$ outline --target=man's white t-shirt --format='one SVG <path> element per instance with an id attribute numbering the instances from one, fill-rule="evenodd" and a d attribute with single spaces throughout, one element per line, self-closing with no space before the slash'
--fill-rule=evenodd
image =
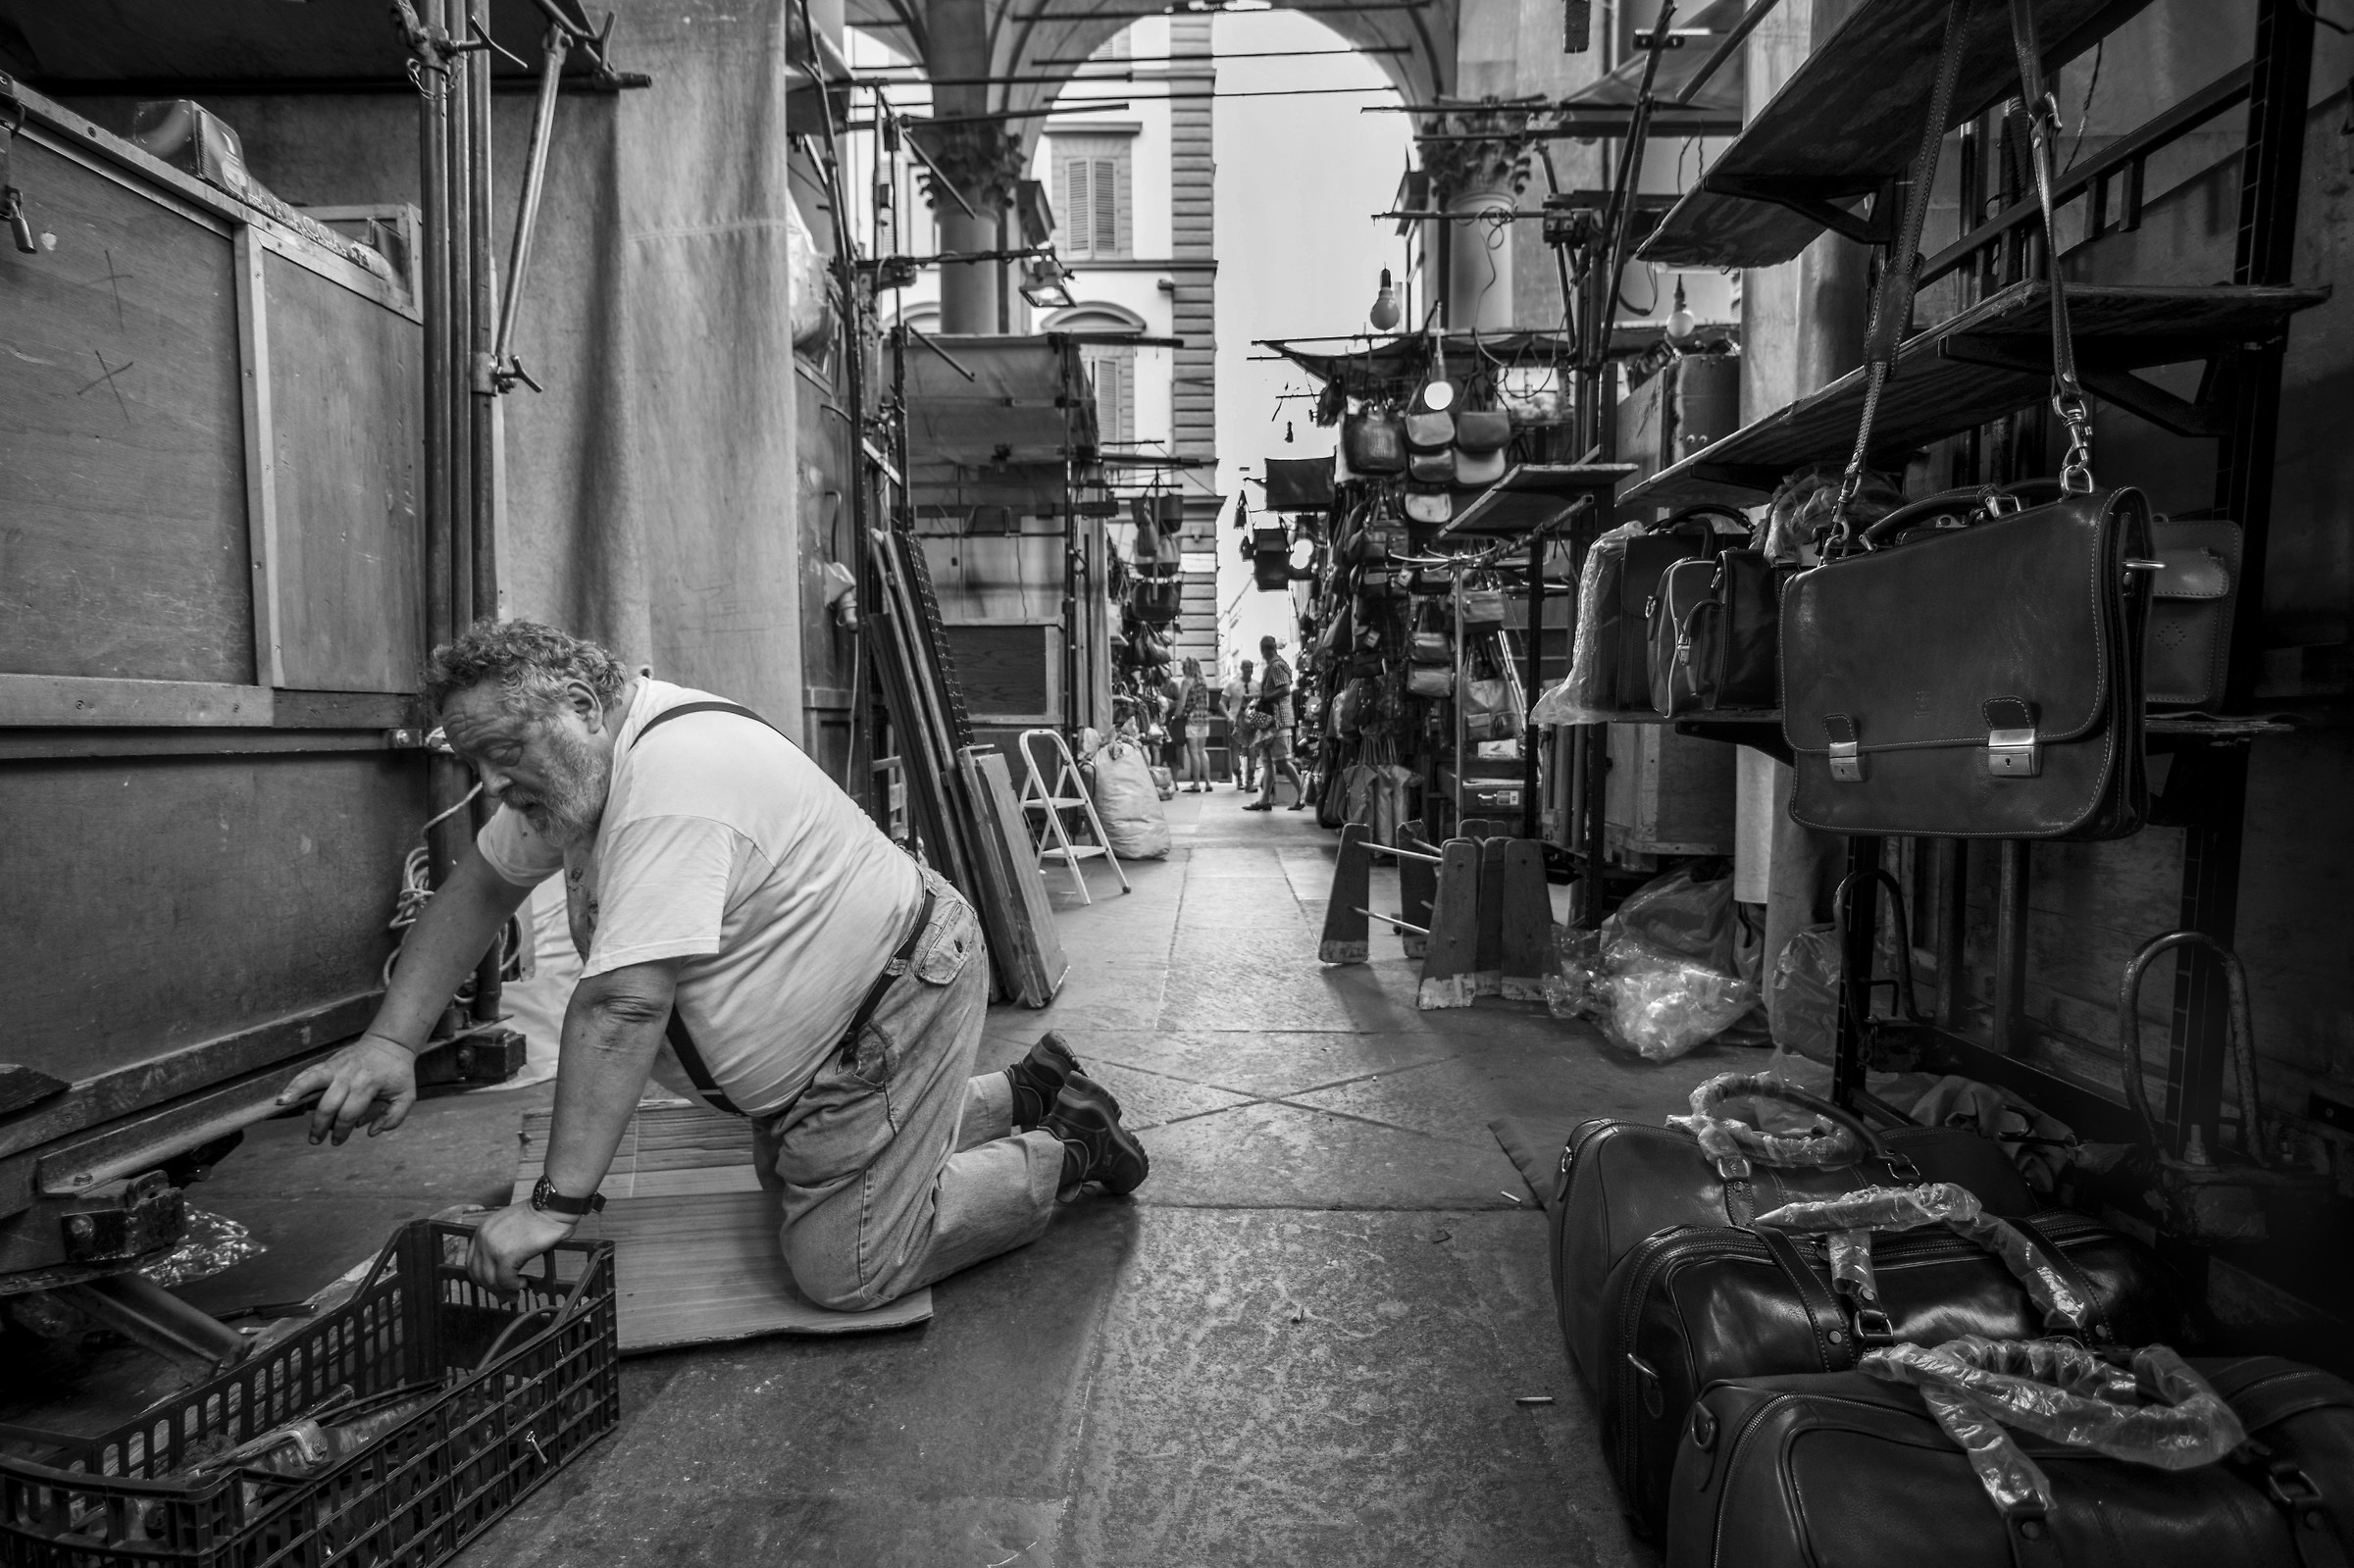
<path id="1" fill-rule="evenodd" d="M 922 897 L 922 872 L 801 749 L 765 725 L 725 713 L 698 713 L 666 722 L 640 747 L 637 738 L 649 720 L 674 705 L 713 699 L 709 693 L 642 678 L 617 735 L 606 807 L 593 837 L 566 852 L 534 831 L 522 814 L 503 808 L 479 833 L 476 845 L 492 870 L 512 884 L 530 886 L 562 870 L 573 940 L 585 959 L 584 978 L 657 959 L 685 959 L 677 978 L 676 1007 L 712 1077 L 738 1107 L 754 1116 L 779 1109 L 799 1093 L 844 1036 L 856 1009 L 906 933 Z"/>

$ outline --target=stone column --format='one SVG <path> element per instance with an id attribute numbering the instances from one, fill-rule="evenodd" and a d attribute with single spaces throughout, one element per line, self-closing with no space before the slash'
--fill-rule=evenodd
<path id="1" fill-rule="evenodd" d="M 1522 117 L 1493 115 L 1471 110 L 1435 117 L 1419 144 L 1422 162 L 1431 175 L 1433 203 L 1446 212 L 1447 280 L 1444 326 L 1451 329 L 1509 329 L 1513 324 L 1512 214 L 1527 174 L 1524 160 L 1529 143 L 1517 133 Z"/>
<path id="2" fill-rule="evenodd" d="M 922 148 L 971 207 L 971 215 L 927 173 L 924 189 L 939 221 L 942 251 L 970 253 L 1001 249 L 1015 184 L 1024 172 L 1024 148 L 1008 122 L 981 119 L 998 106 L 986 81 L 993 69 L 987 0 L 933 0 L 927 9 L 926 73 L 941 85 L 934 90 L 936 125 L 915 131 Z M 942 274 L 942 332 L 989 333 L 998 331 L 1003 266 L 995 262 L 944 266 Z"/>

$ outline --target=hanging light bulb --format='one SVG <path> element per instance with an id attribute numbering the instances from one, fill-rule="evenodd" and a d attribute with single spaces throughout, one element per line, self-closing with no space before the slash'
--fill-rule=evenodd
<path id="1" fill-rule="evenodd" d="M 1368 322 L 1376 330 L 1387 331 L 1394 329 L 1402 319 L 1390 271 L 1384 267 L 1380 273 L 1379 290 L 1368 312 Z"/>
<path id="2" fill-rule="evenodd" d="M 1676 279 L 1672 309 L 1664 324 L 1664 335 L 1669 342 L 1679 347 L 1692 341 L 1696 334 L 1698 324 L 1696 318 L 1687 305 L 1683 278 L 1679 273 Z"/>

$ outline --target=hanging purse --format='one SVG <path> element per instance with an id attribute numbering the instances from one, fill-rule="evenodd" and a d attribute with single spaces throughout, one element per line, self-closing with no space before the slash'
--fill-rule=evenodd
<path id="1" fill-rule="evenodd" d="M 1454 456 L 1454 480 L 1458 487 L 1485 487 L 1502 479 L 1507 469 L 1506 454 L 1500 449 L 1474 452 L 1458 448 Z"/>
<path id="2" fill-rule="evenodd" d="M 1417 484 L 1451 486 L 1457 480 L 1457 456 L 1451 448 L 1441 448 L 1434 451 L 1412 453 L 1408 461 L 1407 471 L 1409 479 Z"/>
<path id="3" fill-rule="evenodd" d="M 2090 418 L 2074 366 L 2064 286 L 2056 267 L 2050 279 L 2055 410 L 2071 434 L 2060 499 L 1875 548 L 1891 518 L 1859 538 L 1847 514 L 1868 455 L 1871 420 L 1910 303 L 1925 201 L 1906 202 L 1896 254 L 1907 263 L 1887 269 L 1868 339 L 1866 415 L 1841 488 L 1829 560 L 1794 579 L 1782 598 L 1783 731 L 1795 756 L 1791 817 L 1805 826 L 1843 834 L 2012 838 L 2107 838 L 2134 834 L 2146 817 L 2141 661 L 2148 599 L 2149 511 L 2139 490 L 2096 488 L 2089 465 Z M 2047 234 L 2054 230 L 2050 134 L 2030 7 L 2013 0 L 2014 35 L 2031 120 L 2032 165 Z M 1912 191 L 1930 188 L 1958 65 L 1958 28 L 1951 21 Z"/>
<path id="4" fill-rule="evenodd" d="M 1416 664 L 1407 671 L 1407 687 L 1411 695 L 1427 698 L 1443 698 L 1454 692 L 1455 673 L 1451 666 Z"/>
<path id="5" fill-rule="evenodd" d="M 1713 559 L 1680 560 L 1663 575 L 1649 613 L 1651 704 L 1666 717 L 1724 708 L 1771 708 L 1778 704 L 1779 591 L 1791 573 L 1774 567 L 1761 550 L 1723 550 Z"/>
<path id="6" fill-rule="evenodd" d="M 1461 620 L 1466 627 L 1483 627 L 1502 626 L 1506 618 L 1506 600 L 1504 590 L 1499 587 L 1458 587 L 1457 592 Z"/>
<path id="7" fill-rule="evenodd" d="M 1405 432 L 1408 449 L 1416 454 L 1448 451 L 1453 446 L 1456 436 L 1456 421 L 1451 414 L 1443 410 L 1422 410 L 1407 413 L 1405 417 Z"/>
<path id="8" fill-rule="evenodd" d="M 1404 497 L 1404 512 L 1409 522 L 1432 526 L 1445 524 L 1453 517 L 1453 500 L 1450 491 L 1444 488 L 1423 490 L 1408 488 Z"/>
<path id="9" fill-rule="evenodd" d="M 1328 458 L 1271 459 L 1265 461 L 1265 510 L 1278 512 L 1324 511 L 1330 507 L 1333 497 L 1333 465 Z"/>
<path id="10" fill-rule="evenodd" d="M 2160 520 L 2152 525 L 2153 557 L 2162 564 L 2154 579 L 2145 648 L 2145 700 L 2149 703 L 2210 709 L 2223 701 L 2241 549 L 2241 531 L 2235 523 L 2216 521 L 2178 522 Z"/>
<path id="11" fill-rule="evenodd" d="M 1407 465 L 1407 446 L 1400 417 L 1392 410 L 1368 408 L 1346 419 L 1343 428 L 1343 446 L 1351 472 L 1361 476 L 1404 473 Z"/>
<path id="12" fill-rule="evenodd" d="M 1456 417 L 1456 443 L 1460 452 L 1481 453 L 1502 451 L 1510 441 L 1510 420 L 1509 414 L 1500 409 L 1459 412 Z"/>

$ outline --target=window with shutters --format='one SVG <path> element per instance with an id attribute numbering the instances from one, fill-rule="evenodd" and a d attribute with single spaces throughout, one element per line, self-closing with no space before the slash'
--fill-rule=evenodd
<path id="1" fill-rule="evenodd" d="M 1131 347 L 1088 345 L 1081 348 L 1082 360 L 1091 378 L 1098 420 L 1098 439 L 1104 448 L 1116 451 L 1130 449 L 1135 439 L 1135 397 L 1136 350 Z"/>
<path id="2" fill-rule="evenodd" d="M 1062 136 L 1053 138 L 1054 177 L 1053 196 L 1057 221 L 1055 243 L 1063 258 L 1117 258 L 1133 254 L 1133 184 L 1130 138 L 1102 136 Z"/>

